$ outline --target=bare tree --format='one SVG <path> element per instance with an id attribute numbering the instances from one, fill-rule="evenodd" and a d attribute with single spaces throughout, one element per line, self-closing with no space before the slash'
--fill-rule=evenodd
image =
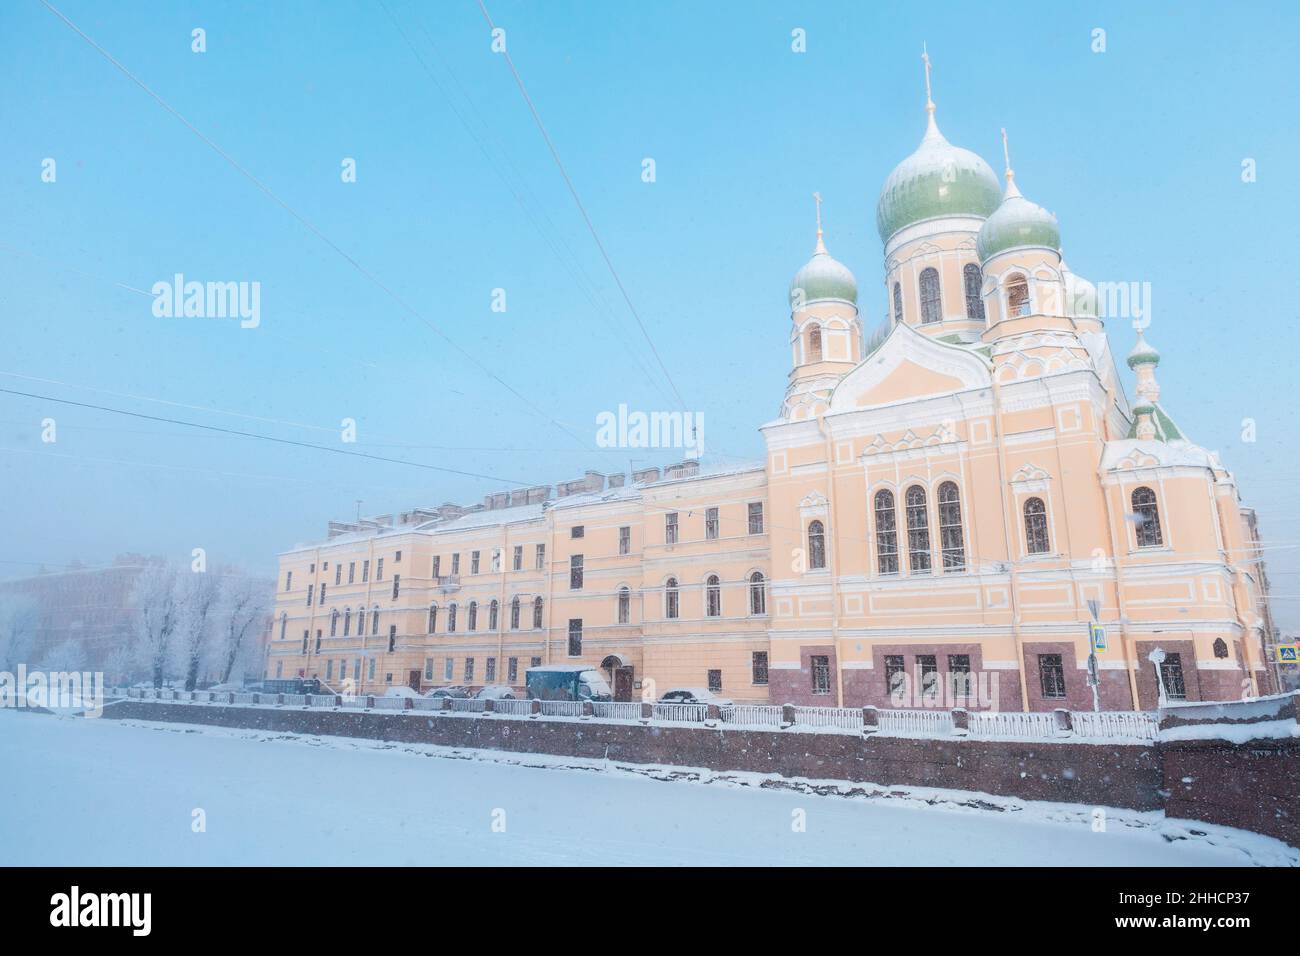
<path id="1" fill-rule="evenodd" d="M 28 596 L 15 594 L 0 595 L 0 668 L 13 673 L 20 662 L 24 662 L 34 646 L 39 614 L 35 601 Z"/>
<path id="2" fill-rule="evenodd" d="M 170 565 L 158 565 L 144 570 L 137 579 L 132 602 L 137 612 L 137 634 L 136 649 L 140 662 L 149 670 L 154 687 L 160 688 L 173 653 L 173 645 L 179 617 L 177 572 Z"/>
<path id="3" fill-rule="evenodd" d="M 221 651 L 221 682 L 228 682 L 237 663 L 252 651 L 270 608 L 272 586 L 269 582 L 237 573 L 232 570 L 226 579 L 225 596 L 221 612 L 224 623 Z"/>
<path id="4" fill-rule="evenodd" d="M 202 572 L 182 574 L 178 582 L 178 622 L 180 666 L 185 676 L 184 690 L 193 691 L 197 684 L 200 670 L 206 661 L 211 648 L 213 628 L 216 622 L 218 605 L 221 599 L 221 574 Z"/>

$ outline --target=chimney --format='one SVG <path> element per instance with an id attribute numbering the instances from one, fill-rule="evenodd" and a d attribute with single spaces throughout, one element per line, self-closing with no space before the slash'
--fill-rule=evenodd
<path id="1" fill-rule="evenodd" d="M 651 467 L 632 472 L 632 481 L 636 484 L 645 484 L 655 482 L 659 480 L 660 474 L 658 467 Z"/>
<path id="2" fill-rule="evenodd" d="M 622 473 L 608 475 L 608 488 L 612 489 L 624 487 L 626 480 L 626 476 Z"/>

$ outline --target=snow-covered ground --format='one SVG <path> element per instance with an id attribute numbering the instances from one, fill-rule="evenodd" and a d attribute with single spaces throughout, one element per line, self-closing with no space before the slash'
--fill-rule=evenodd
<path id="1" fill-rule="evenodd" d="M 950 792 L 785 781 L 755 774 L 714 774 L 586 761 L 228 729 L 48 716 L 0 710 L 0 762 L 5 778 L 0 801 L 0 865 L 204 864 L 679 865 L 970 865 L 1300 865 L 1300 853 L 1272 840 L 1234 830 L 1164 819 L 1158 814 L 1108 810 L 1106 832 L 1094 832 L 1092 807 L 1032 803 Z M 194 832 L 195 811 L 202 811 L 205 832 Z"/>

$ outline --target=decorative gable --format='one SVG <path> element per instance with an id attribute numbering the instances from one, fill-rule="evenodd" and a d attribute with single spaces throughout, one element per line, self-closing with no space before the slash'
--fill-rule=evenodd
<path id="1" fill-rule="evenodd" d="M 990 384 L 989 366 L 983 358 L 961 347 L 935 341 L 904 324 L 897 324 L 878 348 L 843 378 L 831 395 L 831 412 L 850 411 L 985 387 Z"/>

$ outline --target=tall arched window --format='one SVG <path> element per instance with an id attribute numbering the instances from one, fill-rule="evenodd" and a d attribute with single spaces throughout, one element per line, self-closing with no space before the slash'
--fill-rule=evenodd
<path id="1" fill-rule="evenodd" d="M 335 609 L 331 611 L 330 622 L 330 638 L 336 637 L 339 618 L 339 611 Z"/>
<path id="2" fill-rule="evenodd" d="M 1006 288 L 1008 317 L 1026 316 L 1032 313 L 1028 282 L 1022 274 L 1017 273 L 1008 278 Z"/>
<path id="3" fill-rule="evenodd" d="M 911 573 L 918 574 L 929 573 L 931 569 L 931 557 L 928 518 L 928 508 L 924 489 L 915 485 L 906 490 L 905 499 L 909 555 L 909 568 Z"/>
<path id="4" fill-rule="evenodd" d="M 453 633 L 456 631 L 457 619 L 457 613 L 458 609 L 456 603 L 449 604 L 448 613 L 448 633 Z"/>
<path id="5" fill-rule="evenodd" d="M 920 272 L 919 285 L 922 323 L 932 323 L 941 321 L 942 315 L 939 274 L 935 268 L 929 267 Z"/>
<path id="6" fill-rule="evenodd" d="M 371 635 L 373 636 L 378 634 L 379 630 L 380 612 L 377 606 L 372 609 L 371 630 Z"/>
<path id="7" fill-rule="evenodd" d="M 901 288 L 901 283 L 895 282 L 893 288 L 893 308 L 894 320 L 896 324 L 903 322 L 903 306 Z"/>
<path id="8" fill-rule="evenodd" d="M 1041 498 L 1033 497 L 1026 500 L 1024 506 L 1024 519 L 1027 550 L 1029 554 L 1044 554 L 1050 552 L 1050 545 L 1045 504 Z"/>
<path id="9" fill-rule="evenodd" d="M 892 491 L 882 490 L 876 493 L 874 501 L 878 570 L 879 574 L 896 574 L 899 570 L 898 542 L 895 501 Z"/>
<path id="10" fill-rule="evenodd" d="M 477 631 L 478 605 L 476 601 L 471 601 L 468 607 L 468 631 Z"/>
<path id="11" fill-rule="evenodd" d="M 766 601 L 765 580 L 762 573 L 755 571 L 749 576 L 749 599 L 750 613 L 754 615 L 762 615 L 766 613 Z"/>
<path id="12" fill-rule="evenodd" d="M 617 608 L 617 623 L 622 624 L 628 624 L 630 621 L 630 590 L 627 586 L 623 586 L 618 589 Z"/>
<path id="13" fill-rule="evenodd" d="M 710 575 L 706 580 L 706 616 L 718 618 L 721 614 L 721 593 L 720 580 L 717 575 Z"/>
<path id="14" fill-rule="evenodd" d="M 1143 486 L 1133 490 L 1131 497 L 1133 511 L 1136 517 L 1136 538 L 1138 548 L 1157 547 L 1163 544 L 1156 494 L 1151 488 Z"/>
<path id="15" fill-rule="evenodd" d="M 428 634 L 435 634 L 437 627 L 438 607 L 436 603 L 430 604 L 428 615 Z"/>
<path id="16" fill-rule="evenodd" d="M 520 626 L 520 600 L 517 595 L 512 599 L 510 611 L 510 626 L 512 630 L 517 630 Z"/>
<path id="17" fill-rule="evenodd" d="M 964 543 L 958 486 L 954 482 L 946 481 L 939 486 L 938 493 L 939 522 L 942 568 L 945 573 L 964 570 Z"/>
<path id="18" fill-rule="evenodd" d="M 345 607 L 343 614 L 343 636 L 348 638 L 350 631 L 351 618 L 352 616 L 350 607 Z"/>
<path id="19" fill-rule="evenodd" d="M 814 324 L 811 328 L 808 335 L 808 349 L 807 362 L 813 362 L 822 360 L 822 336 L 820 326 Z"/>
<path id="20" fill-rule="evenodd" d="M 679 591 L 677 579 L 670 577 L 665 584 L 665 617 L 668 619 L 678 619 L 680 609 L 679 602 Z"/>
<path id="21" fill-rule="evenodd" d="M 489 620 L 488 629 L 495 632 L 498 628 L 499 614 L 499 603 L 495 598 L 490 602 L 489 609 Z"/>
<path id="22" fill-rule="evenodd" d="M 533 600 L 533 629 L 541 629 L 543 625 L 543 599 L 539 596 Z"/>
<path id="23" fill-rule="evenodd" d="M 979 266 L 973 263 L 967 263 L 963 269 L 963 277 L 966 311 L 968 319 L 984 321 L 985 317 L 985 311 L 981 295 L 982 277 Z"/>
<path id="24" fill-rule="evenodd" d="M 823 523 L 818 520 L 813 520 L 808 527 L 808 569 L 824 569 L 826 565 L 825 531 Z"/>
<path id="25" fill-rule="evenodd" d="M 280 619 L 280 640 L 286 640 L 287 616 L 287 612 L 282 612 Z"/>

